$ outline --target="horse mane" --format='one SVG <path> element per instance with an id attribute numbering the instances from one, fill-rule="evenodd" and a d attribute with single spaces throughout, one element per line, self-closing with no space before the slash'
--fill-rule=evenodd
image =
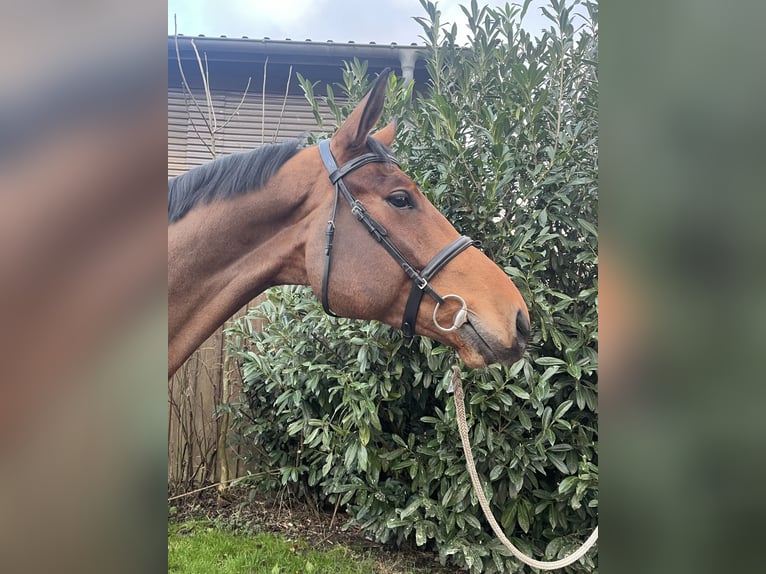
<path id="1" fill-rule="evenodd" d="M 194 168 L 183 174 L 168 180 L 168 222 L 173 223 L 185 216 L 192 208 L 201 203 L 208 203 L 216 199 L 229 199 L 260 188 L 291 158 L 301 149 L 301 141 L 293 139 L 282 143 L 266 145 L 250 151 L 226 155 Z"/>

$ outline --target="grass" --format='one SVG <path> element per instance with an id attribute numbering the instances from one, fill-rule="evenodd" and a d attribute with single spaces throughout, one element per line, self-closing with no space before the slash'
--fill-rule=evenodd
<path id="1" fill-rule="evenodd" d="M 172 523 L 168 525 L 168 573 L 189 574 L 368 574 L 378 571 L 374 561 L 360 555 L 345 547 L 339 546 L 329 549 L 315 549 L 307 541 L 291 541 L 283 536 L 267 533 L 248 535 L 232 533 L 214 526 L 211 521 L 191 521 Z"/>

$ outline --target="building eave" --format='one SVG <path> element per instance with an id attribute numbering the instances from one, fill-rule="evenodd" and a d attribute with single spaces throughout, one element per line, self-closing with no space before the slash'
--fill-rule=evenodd
<path id="1" fill-rule="evenodd" d="M 181 61 L 185 68 L 192 63 L 196 66 L 195 47 L 211 69 L 223 70 L 228 77 L 237 69 L 248 70 L 251 76 L 254 70 L 263 68 L 265 64 L 277 67 L 295 66 L 305 76 L 313 80 L 336 81 L 340 79 L 344 61 L 359 60 L 368 62 L 370 72 L 374 73 L 386 67 L 394 68 L 397 74 L 408 79 L 423 79 L 427 76 L 421 54 L 427 49 L 423 46 L 390 44 L 325 42 L 284 40 L 196 36 L 197 37 L 178 35 L 177 42 Z M 169 75 L 172 79 L 177 68 L 176 41 L 175 36 L 168 36 L 168 53 Z M 275 70 L 275 76 L 280 77 L 279 71 Z"/>

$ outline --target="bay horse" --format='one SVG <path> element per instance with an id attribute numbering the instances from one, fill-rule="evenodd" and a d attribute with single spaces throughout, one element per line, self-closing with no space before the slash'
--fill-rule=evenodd
<path id="1" fill-rule="evenodd" d="M 371 135 L 383 109 L 388 73 L 383 71 L 372 88 L 330 139 L 303 150 L 297 142 L 277 144 L 216 159 L 169 181 L 168 210 L 168 369 L 170 377 L 199 345 L 240 308 L 268 287 L 285 284 L 311 285 L 327 312 L 354 319 L 377 320 L 403 329 L 405 336 L 425 335 L 454 348 L 468 368 L 517 361 L 524 352 L 530 329 L 528 309 L 520 293 L 506 274 L 477 248 L 475 241 L 460 235 L 401 169 L 390 149 L 395 139 L 395 121 Z"/>

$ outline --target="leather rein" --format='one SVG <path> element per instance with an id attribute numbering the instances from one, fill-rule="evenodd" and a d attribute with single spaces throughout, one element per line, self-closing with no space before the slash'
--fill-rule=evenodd
<path id="1" fill-rule="evenodd" d="M 363 204 L 352 195 L 343 181 L 343 177 L 355 170 L 369 163 L 392 163 L 399 166 L 397 159 L 390 154 L 366 153 L 338 167 L 330 148 L 330 140 L 325 140 L 319 143 L 319 151 L 323 162 L 329 174 L 329 178 L 335 189 L 335 195 L 330 219 L 327 223 L 325 257 L 321 300 L 324 311 L 331 316 L 338 317 L 331 311 L 328 300 L 328 290 L 335 230 L 335 222 L 340 194 L 344 197 L 355 217 L 384 248 L 401 267 L 413 283 L 405 308 L 401 327 L 406 339 L 414 337 L 418 310 L 424 294 L 431 296 L 437 303 L 433 313 L 433 321 L 437 328 L 444 332 L 455 331 L 468 321 L 467 306 L 463 298 L 458 295 L 452 294 L 441 296 L 428 283 L 444 266 L 467 248 L 479 243 L 466 236 L 461 236 L 445 247 L 420 271 L 412 266 L 390 239 L 387 230 L 369 214 Z M 451 327 L 443 327 L 437 320 L 437 310 L 447 299 L 456 299 L 461 305 L 461 309 L 455 314 Z"/>

